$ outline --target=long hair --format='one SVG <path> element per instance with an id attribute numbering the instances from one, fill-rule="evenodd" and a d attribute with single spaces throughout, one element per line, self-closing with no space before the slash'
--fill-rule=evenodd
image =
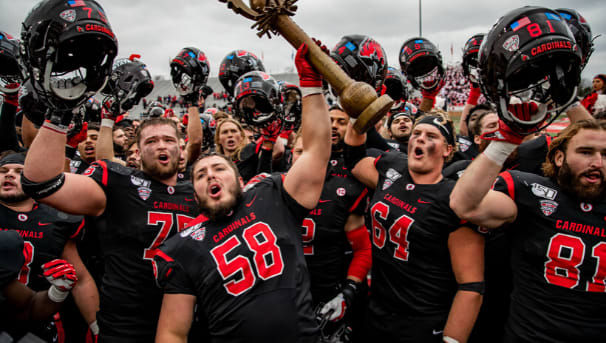
<path id="1" fill-rule="evenodd" d="M 223 147 L 219 143 L 220 134 L 222 126 L 227 123 L 233 123 L 237 128 L 240 133 L 241 139 L 240 143 L 233 153 L 229 157 L 233 160 L 239 160 L 242 149 L 246 146 L 246 138 L 244 130 L 242 126 L 239 122 L 235 120 L 230 118 L 226 118 L 219 121 L 216 128 L 214 140 L 216 149 L 220 154 L 227 155 Z"/>
<path id="2" fill-rule="evenodd" d="M 594 130 L 602 130 L 606 131 L 606 121 L 602 120 L 581 120 L 573 123 L 558 134 L 557 138 L 552 141 L 547 152 L 546 160 L 542 165 L 543 172 L 545 176 L 554 179 L 557 177 L 560 168 L 555 163 L 556 152 L 561 151 L 565 154 L 570 141 L 581 129 Z"/>

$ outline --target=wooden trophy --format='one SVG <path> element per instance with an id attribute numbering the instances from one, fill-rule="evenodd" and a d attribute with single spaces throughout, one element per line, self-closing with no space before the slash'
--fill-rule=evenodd
<path id="1" fill-rule="evenodd" d="M 294 15 L 297 8 L 295 4 L 298 0 L 250 0 L 250 7 L 244 4 L 243 0 L 218 0 L 227 3 L 228 8 L 239 14 L 256 22 L 251 26 L 258 30 L 258 36 L 262 37 L 265 33 L 271 39 L 271 33 L 276 35 L 280 34 L 297 50 L 303 42 L 308 46 L 308 58 L 317 71 L 322 74 L 339 96 L 341 106 L 350 116 L 357 119 L 353 127 L 358 133 L 364 133 L 383 117 L 392 106 L 393 100 L 387 95 L 377 96 L 375 89 L 367 83 L 354 81 L 325 53 L 311 39 L 290 17 Z"/>

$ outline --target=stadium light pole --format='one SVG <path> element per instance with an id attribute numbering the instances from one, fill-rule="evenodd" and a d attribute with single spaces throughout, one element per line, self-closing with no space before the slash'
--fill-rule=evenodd
<path id="1" fill-rule="evenodd" d="M 422 37 L 422 8 L 421 4 L 422 0 L 419 0 L 419 36 Z"/>

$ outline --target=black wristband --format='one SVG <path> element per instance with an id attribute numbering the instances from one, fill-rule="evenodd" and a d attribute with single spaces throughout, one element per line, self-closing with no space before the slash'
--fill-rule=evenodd
<path id="1" fill-rule="evenodd" d="M 485 291 L 485 281 L 480 281 L 482 282 L 473 282 L 461 284 L 458 285 L 458 290 L 469 291 L 478 293 L 481 295 L 483 295 Z"/>
<path id="2" fill-rule="evenodd" d="M 345 144 L 344 155 L 344 162 L 347 169 L 351 171 L 360 160 L 367 156 L 366 152 L 366 148 L 365 144 L 358 146 L 352 146 Z"/>
<path id="3" fill-rule="evenodd" d="M 65 154 L 68 159 L 73 160 L 75 156 L 77 149 L 77 148 L 66 145 Z"/>
<path id="4" fill-rule="evenodd" d="M 355 281 L 348 279 L 346 279 L 341 291 L 345 300 L 347 307 L 350 307 L 355 297 L 358 292 L 359 287 L 357 283 Z"/>
<path id="5" fill-rule="evenodd" d="M 55 177 L 49 180 L 43 182 L 37 183 L 30 180 L 26 178 L 22 171 L 21 176 L 21 180 L 22 188 L 25 194 L 29 195 L 32 199 L 39 199 L 47 197 L 53 194 L 60 189 L 63 185 L 65 181 L 65 174 L 61 173 Z"/>

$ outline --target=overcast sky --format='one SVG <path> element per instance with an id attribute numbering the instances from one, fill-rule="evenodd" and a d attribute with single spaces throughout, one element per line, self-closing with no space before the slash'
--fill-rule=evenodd
<path id="1" fill-rule="evenodd" d="M 205 52 L 211 64 L 211 76 L 216 76 L 221 62 L 228 52 L 237 49 L 249 50 L 263 59 L 266 68 L 271 74 L 295 69 L 292 59 L 294 49 L 282 37 L 258 38 L 250 27 L 253 22 L 228 10 L 225 4 L 215 0 L 99 0 L 107 15 L 119 42 L 119 57 L 127 57 L 133 53 L 139 53 L 153 75 L 169 75 L 169 61 L 182 47 L 193 46 Z M 293 19 L 311 36 L 319 38 L 330 48 L 343 36 L 349 34 L 366 34 L 376 39 L 387 52 L 389 65 L 399 68 L 398 51 L 403 41 L 419 35 L 419 2 L 414 0 L 300 0 L 298 12 Z M 563 1 L 559 0 L 524 2 L 517 0 L 500 1 L 492 0 L 477 1 L 469 0 L 446 1 L 442 0 L 422 0 L 422 30 L 423 36 L 438 45 L 447 64 L 461 60 L 461 50 L 466 40 L 475 33 L 487 32 L 499 17 L 511 10 L 526 5 L 541 5 L 553 8 L 563 7 L 574 8 L 584 15 L 591 26 L 594 35 L 606 33 L 606 0 Z M 0 30 L 20 37 L 21 23 L 38 0 L 0 0 Z M 606 36 L 595 40 L 595 51 L 582 77 L 590 79 L 597 73 L 606 73 Z M 454 52 L 451 56 L 451 44 Z"/>

